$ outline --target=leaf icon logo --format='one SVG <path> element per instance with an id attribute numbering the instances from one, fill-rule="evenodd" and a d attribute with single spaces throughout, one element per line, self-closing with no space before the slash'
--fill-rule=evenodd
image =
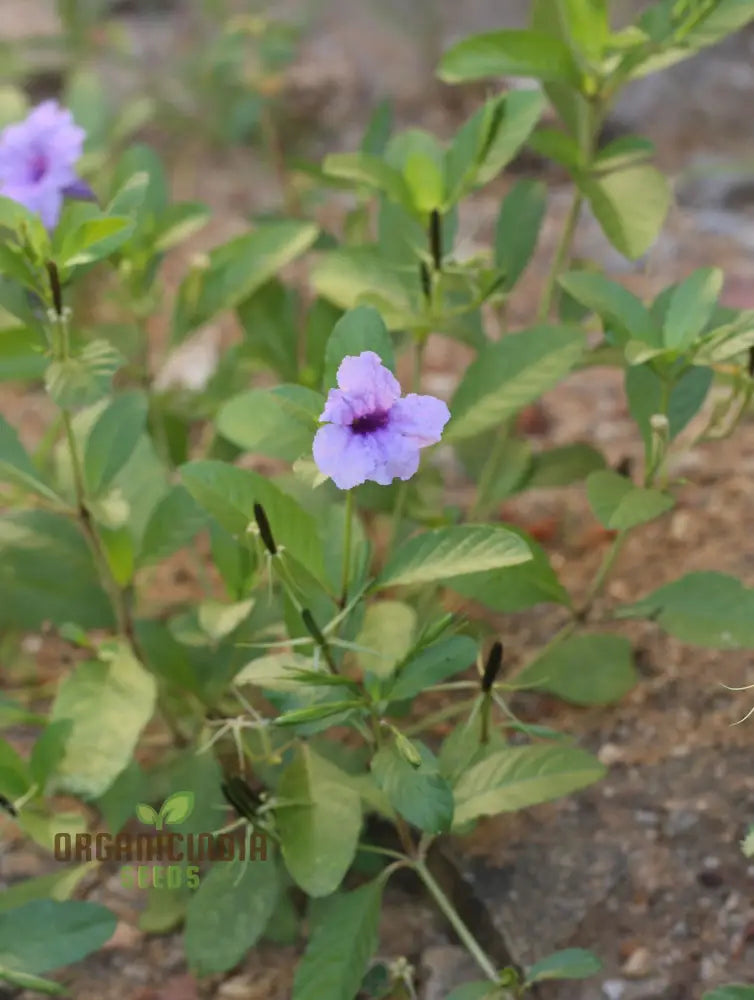
<path id="1" fill-rule="evenodd" d="M 136 814 L 138 819 L 146 825 L 154 826 L 157 831 L 161 831 L 165 825 L 178 825 L 187 820 L 193 811 L 195 803 L 195 797 L 193 791 L 179 791 L 168 797 L 162 805 L 158 814 L 149 804 L 139 803 L 136 807 Z"/>

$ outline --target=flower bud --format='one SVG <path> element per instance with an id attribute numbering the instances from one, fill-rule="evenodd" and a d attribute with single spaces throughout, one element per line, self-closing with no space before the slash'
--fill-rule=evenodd
<path id="1" fill-rule="evenodd" d="M 667 417 L 662 414 L 653 414 L 650 418 L 650 426 L 653 431 L 659 435 L 666 435 L 669 430 L 669 422 Z"/>

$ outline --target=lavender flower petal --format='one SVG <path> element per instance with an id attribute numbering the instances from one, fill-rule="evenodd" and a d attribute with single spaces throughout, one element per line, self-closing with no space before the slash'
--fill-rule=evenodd
<path id="1" fill-rule="evenodd" d="M 388 411 L 401 396 L 401 387 L 394 375 L 382 363 L 381 358 L 373 351 L 364 351 L 360 355 L 345 357 L 339 366 L 337 380 L 340 390 L 350 398 L 356 417 L 377 411 Z"/>
<path id="2" fill-rule="evenodd" d="M 442 432 L 450 417 L 450 411 L 444 402 L 432 396 L 411 393 L 396 402 L 390 412 L 390 428 L 416 441 L 418 448 L 437 443 L 441 438 Z"/>
<path id="3" fill-rule="evenodd" d="M 315 436 L 313 446 L 313 457 L 319 469 L 325 474 L 331 477 L 337 488 L 345 490 L 350 489 L 373 477 L 377 466 L 378 458 L 370 437 L 356 435 L 346 428 L 334 424 L 330 424 L 319 429 Z"/>

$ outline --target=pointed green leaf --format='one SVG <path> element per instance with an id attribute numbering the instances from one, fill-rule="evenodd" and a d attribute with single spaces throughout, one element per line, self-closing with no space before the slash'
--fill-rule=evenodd
<path id="1" fill-rule="evenodd" d="M 455 441 L 465 439 L 500 425 L 551 388 L 575 366 L 583 354 L 586 344 L 583 331 L 572 327 L 537 326 L 508 336 L 484 348 L 466 370 L 450 405 L 452 417 L 444 436 L 446 440 Z"/>
<path id="2" fill-rule="evenodd" d="M 51 720 L 66 719 L 72 722 L 71 732 L 53 778 L 57 787 L 89 799 L 101 796 L 129 763 L 141 732 L 152 716 L 156 697 L 156 681 L 132 655 L 125 646 L 118 646 L 105 662 L 100 661 L 81 663 L 61 684 L 51 712 Z"/>
<path id="3" fill-rule="evenodd" d="M 296 970 L 292 1000 L 352 1000 L 357 994 L 369 962 L 377 947 L 383 880 L 379 878 L 351 892 L 336 895 L 318 906 L 313 915 L 313 930 L 304 955 Z"/>
<path id="4" fill-rule="evenodd" d="M 281 776 L 277 792 L 282 805 L 276 811 L 276 820 L 281 839 L 283 857 L 290 873 L 299 886 L 312 896 L 327 896 L 339 887 L 355 855 L 361 824 L 361 807 L 359 797 L 352 789 L 333 779 L 332 771 L 307 745 L 298 747 L 296 755 Z"/>
<path id="5" fill-rule="evenodd" d="M 30 974 L 45 973 L 80 960 L 105 944 L 115 931 L 116 917 L 111 911 L 95 903 L 72 901 L 37 900 L 29 903 L 13 911 L 0 915 L 0 967 Z"/>
<path id="6" fill-rule="evenodd" d="M 411 538 L 399 548 L 382 571 L 376 583 L 379 588 L 447 580 L 452 577 L 523 563 L 532 558 L 528 546 L 518 535 L 503 528 L 479 525 L 463 525 L 422 533 Z"/>
<path id="7" fill-rule="evenodd" d="M 203 877 L 198 889 L 191 897 L 186 914 L 185 941 L 186 956 L 191 970 L 199 977 L 227 971 L 237 965 L 262 936 L 277 902 L 280 890 L 278 874 L 274 859 L 245 861 L 236 859 L 232 861 L 215 863 L 207 875 Z"/>
<path id="8" fill-rule="evenodd" d="M 603 776 L 605 769 L 599 761 L 583 750 L 571 747 L 533 746 L 510 747 L 495 753 L 474 765 L 460 777 L 455 788 L 455 804 L 454 827 L 462 828 L 466 823 L 479 817 L 520 810 L 531 806 L 567 795 L 598 780 Z"/>
<path id="9" fill-rule="evenodd" d="M 457 44 L 444 54 L 440 63 L 439 75 L 448 84 L 494 76 L 520 76 L 533 77 L 543 81 L 578 82 L 578 72 L 567 46 L 554 36 L 533 31 L 500 30 L 467 38 Z"/>
<path id="10" fill-rule="evenodd" d="M 754 649 L 754 589 L 747 588 L 736 578 L 715 572 L 693 572 L 656 590 L 638 602 L 621 607 L 617 613 L 620 618 L 650 618 L 666 631 L 683 642 L 710 648 L 727 649 Z"/>
<path id="11" fill-rule="evenodd" d="M 587 493 L 590 505 L 601 523 L 606 527 L 613 530 L 626 530 L 655 519 L 674 507 L 674 499 L 659 490 L 635 486 L 631 481 L 611 470 L 601 470 L 591 474 L 587 479 Z"/>
<path id="12" fill-rule="evenodd" d="M 633 661 L 631 642 L 621 636 L 606 634 L 582 634 L 566 639 L 537 657 L 515 676 L 514 683 L 538 691 L 548 691 L 569 702 L 580 705 L 600 705 L 617 701 L 635 686 L 638 676 Z"/>

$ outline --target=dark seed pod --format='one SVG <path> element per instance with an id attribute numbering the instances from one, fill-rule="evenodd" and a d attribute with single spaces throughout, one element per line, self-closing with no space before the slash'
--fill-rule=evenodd
<path id="1" fill-rule="evenodd" d="M 0 794 L 0 807 L 13 817 L 17 817 L 18 813 L 15 807 L 11 801 L 4 796 Z"/>
<path id="2" fill-rule="evenodd" d="M 253 819 L 261 802 L 259 794 L 252 789 L 245 780 L 237 776 L 232 776 L 220 785 L 225 798 L 241 817 L 248 819 Z"/>
<path id="3" fill-rule="evenodd" d="M 441 218 L 440 214 L 437 210 L 433 210 L 430 214 L 429 225 L 429 241 L 430 251 L 435 269 L 437 271 L 441 270 L 443 257 Z"/>
<path id="4" fill-rule="evenodd" d="M 304 624 L 308 632 L 322 652 L 326 662 L 332 673 L 337 673 L 337 669 L 329 643 L 308 609 L 302 609 L 301 616 Z"/>
<path id="5" fill-rule="evenodd" d="M 748 354 L 748 372 L 750 377 L 754 377 L 754 347 L 750 347 Z"/>
<path id="6" fill-rule="evenodd" d="M 481 691 L 486 694 L 490 692 L 502 666 L 503 654 L 503 644 L 497 640 L 492 646 L 488 656 L 481 683 Z"/>
<path id="7" fill-rule="evenodd" d="M 277 554 L 277 548 L 266 513 L 262 505 L 255 502 L 253 508 L 255 519 L 263 542 L 269 554 L 273 556 Z"/>
<path id="8" fill-rule="evenodd" d="M 420 265 L 420 278 L 422 290 L 426 300 L 431 299 L 431 278 L 429 270 L 425 262 L 421 260 Z"/>
<path id="9" fill-rule="evenodd" d="M 54 309 L 58 316 L 62 316 L 63 312 L 63 305 L 62 290 L 58 270 L 54 261 L 48 260 L 46 265 L 52 297 Z"/>

